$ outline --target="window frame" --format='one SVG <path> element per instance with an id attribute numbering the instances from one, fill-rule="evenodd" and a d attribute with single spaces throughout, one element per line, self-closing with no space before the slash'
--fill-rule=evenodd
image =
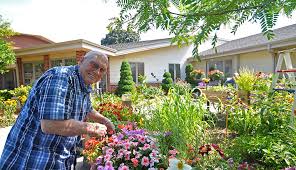
<path id="1" fill-rule="evenodd" d="M 32 62 L 23 62 L 22 65 L 23 69 L 22 67 L 23 74 L 22 77 L 24 82 L 22 82 L 26 85 L 29 85 L 25 83 L 25 69 L 24 65 L 27 64 L 32 64 L 32 77 L 29 84 L 33 83 L 36 79 L 36 67 L 35 65 L 39 64 L 43 64 L 43 71 L 41 75 L 45 72 L 44 67 L 44 62 L 42 61 L 36 61 Z"/>
<path id="2" fill-rule="evenodd" d="M 173 82 L 176 82 L 177 78 L 181 78 L 181 65 L 178 63 L 169 63 L 168 66 L 168 72 L 170 72 L 170 65 L 173 65 L 173 69 L 174 73 L 175 74 L 171 75 L 171 77 L 173 80 Z M 176 70 L 177 66 L 179 66 L 179 77 L 177 77 L 177 68 Z"/>
<path id="3" fill-rule="evenodd" d="M 73 55 L 72 57 L 60 58 L 55 58 L 50 60 L 50 68 L 55 67 L 61 66 L 65 66 L 65 62 L 66 64 L 65 60 L 67 60 L 71 59 L 75 61 L 75 66 L 77 63 L 76 59 Z M 53 66 L 52 63 L 53 61 L 57 61 L 58 60 L 62 60 L 61 64 L 62 63 L 63 64 L 59 65 Z M 68 64 L 67 66 L 69 66 Z"/>
<path id="4" fill-rule="evenodd" d="M 233 68 L 233 59 L 227 58 L 229 59 L 218 60 L 208 61 L 206 66 L 207 70 L 205 71 L 207 71 L 207 75 L 208 75 L 210 68 L 211 63 L 213 63 L 222 62 L 222 66 L 223 70 L 219 70 L 223 72 L 225 76 L 226 76 L 226 71 L 225 73 L 226 67 L 226 63 L 227 61 L 231 61 L 231 67 L 230 71 L 231 70 L 228 76 L 226 77 L 225 77 L 226 79 L 229 75 L 230 77 L 232 76 L 234 71 Z"/>
<path id="5" fill-rule="evenodd" d="M 134 77 L 133 80 L 136 84 L 139 84 L 139 77 L 138 79 L 139 75 L 139 64 L 143 64 L 143 77 L 145 74 L 145 63 L 143 62 L 129 62 L 131 68 L 131 66 L 131 64 L 135 64 L 136 68 L 135 66 L 136 70 L 136 81 L 134 81 Z M 131 69 L 132 75 L 133 76 L 133 74 L 132 67 Z"/>

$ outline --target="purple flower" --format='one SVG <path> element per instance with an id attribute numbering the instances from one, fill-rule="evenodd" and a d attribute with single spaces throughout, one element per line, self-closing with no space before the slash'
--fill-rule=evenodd
<path id="1" fill-rule="evenodd" d="M 172 135 L 172 132 L 168 131 L 166 132 L 165 132 L 164 136 L 167 137 Z"/>
<path id="2" fill-rule="evenodd" d="M 104 167 L 100 165 L 100 166 L 97 167 L 97 170 L 104 170 Z"/>

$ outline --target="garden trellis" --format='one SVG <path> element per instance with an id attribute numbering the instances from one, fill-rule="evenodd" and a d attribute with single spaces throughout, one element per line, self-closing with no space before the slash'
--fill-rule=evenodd
<path id="1" fill-rule="evenodd" d="M 291 58 L 291 53 L 296 52 L 296 48 L 291 49 L 282 51 L 279 51 L 279 56 L 277 64 L 275 71 L 275 73 L 272 80 L 271 89 L 274 91 L 286 91 L 293 94 L 294 101 L 293 103 L 291 115 L 290 120 L 291 125 L 294 126 L 294 120 L 296 113 L 295 106 L 296 108 L 296 91 L 295 76 L 296 68 L 293 68 L 293 66 Z M 285 73 L 292 84 L 291 88 L 275 88 L 279 77 L 280 72 L 281 73 Z M 282 67 L 283 61 L 285 64 L 286 69 L 281 69 Z"/>

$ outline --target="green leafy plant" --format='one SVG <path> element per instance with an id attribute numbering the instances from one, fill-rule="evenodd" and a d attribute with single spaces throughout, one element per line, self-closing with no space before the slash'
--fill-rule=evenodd
<path id="1" fill-rule="evenodd" d="M 239 73 L 239 77 L 238 75 L 235 79 L 236 84 L 237 84 L 239 89 L 242 90 L 247 91 L 249 92 L 253 90 L 255 82 L 256 82 L 256 77 L 253 70 L 246 68 L 240 68 Z"/>
<path id="2" fill-rule="evenodd" d="M 118 88 L 116 90 L 116 95 L 121 96 L 124 94 L 131 93 L 134 89 L 135 91 L 135 84 L 133 80 L 131 69 L 129 63 L 127 61 L 123 61 L 121 66 L 120 73 L 120 81 L 118 83 Z"/>
<path id="3" fill-rule="evenodd" d="M 199 146 L 201 142 L 205 140 L 204 135 L 205 137 L 204 131 L 208 124 L 206 121 L 203 121 L 204 114 L 208 112 L 206 110 L 204 107 L 205 102 L 204 98 L 197 99 L 200 101 L 192 101 L 192 94 L 187 90 L 185 94 L 181 95 L 174 89 L 171 89 L 167 95 L 156 99 L 153 103 L 157 103 L 154 109 L 149 110 L 150 113 L 144 122 L 144 127 L 150 131 L 156 132 L 156 138 L 159 139 L 159 143 L 162 153 L 166 155 L 171 148 L 169 147 L 171 146 L 175 147 L 185 159 L 186 158 L 187 144 L 190 144 Z"/>
<path id="4" fill-rule="evenodd" d="M 185 80 L 187 83 L 194 84 L 194 79 L 193 75 L 191 75 L 192 70 L 193 72 L 193 68 L 192 64 L 187 64 L 189 65 L 186 65 L 185 71 L 186 75 Z"/>

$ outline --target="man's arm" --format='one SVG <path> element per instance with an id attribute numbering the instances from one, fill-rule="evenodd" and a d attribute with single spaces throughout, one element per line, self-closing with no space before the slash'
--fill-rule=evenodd
<path id="1" fill-rule="evenodd" d="M 92 111 L 87 114 L 87 119 L 90 119 L 98 123 L 103 124 L 107 127 L 107 132 L 115 132 L 115 128 L 113 124 L 109 119 L 105 117 L 95 110 L 93 109 Z"/>
<path id="2" fill-rule="evenodd" d="M 81 122 L 73 119 L 65 120 L 47 120 L 43 119 L 42 121 L 41 119 L 41 128 L 44 133 L 50 134 L 54 134 L 64 136 L 75 136 L 84 134 L 88 134 L 92 136 L 101 136 L 105 135 L 107 129 L 106 126 L 98 123 Z"/>

